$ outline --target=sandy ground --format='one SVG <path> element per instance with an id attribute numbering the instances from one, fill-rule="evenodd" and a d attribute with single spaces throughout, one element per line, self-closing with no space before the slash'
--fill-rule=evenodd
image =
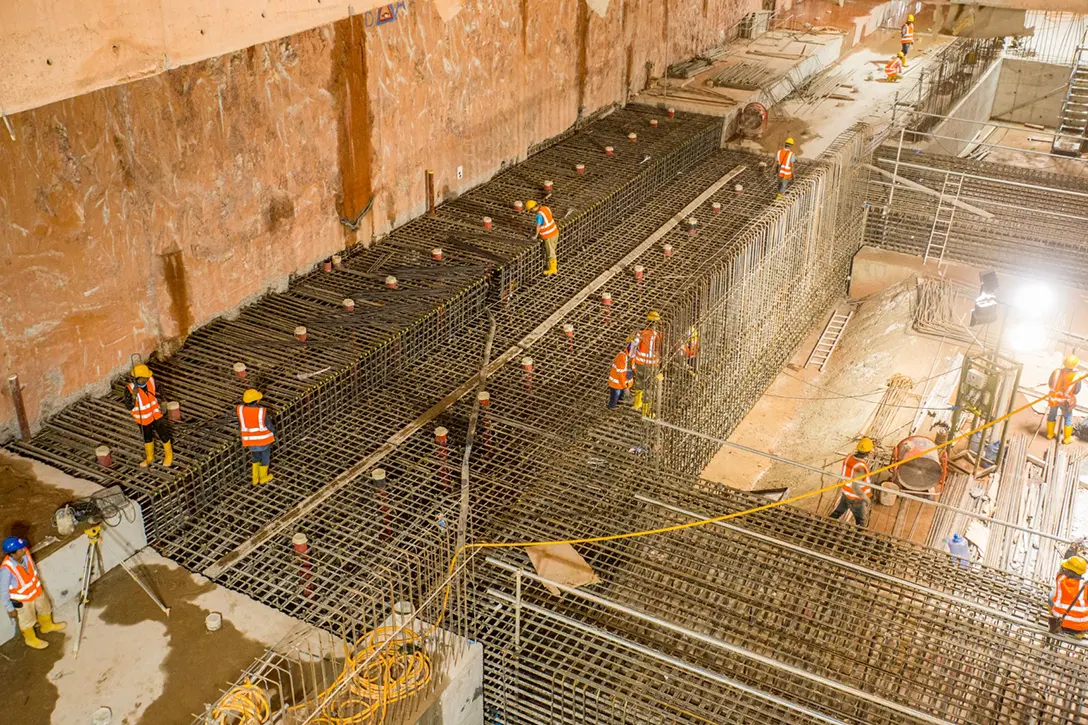
<path id="1" fill-rule="evenodd" d="M 40 546 L 57 534 L 52 524 L 52 516 L 57 509 L 76 498 L 87 496 L 101 489 L 97 484 L 70 476 L 52 467 L 0 451 L 0 538 L 11 536 L 20 536 L 29 540 L 33 546 Z"/>
<path id="2" fill-rule="evenodd" d="M 895 414 L 896 432 L 884 441 L 884 457 L 896 442 L 907 435 L 922 402 L 928 379 L 955 368 L 955 354 L 964 352 L 967 346 L 911 331 L 911 309 L 916 277 L 912 274 L 872 292 L 857 302 L 854 315 L 824 371 L 803 367 L 827 320 L 823 318 L 730 438 L 735 442 L 839 474 L 842 459 L 866 430 L 888 379 L 894 374 L 906 375 L 915 381 L 914 393 Z M 791 496 L 834 484 L 833 478 L 725 447 L 721 449 L 703 473 L 704 478 L 745 490 L 788 488 Z M 1045 391 L 1046 378 L 1067 351 L 1054 346 L 1028 352 L 1007 349 L 1014 340 L 1006 338 L 1007 351 L 1023 364 L 1021 387 Z M 1009 433 L 1033 436 L 1030 452 L 1042 458 L 1048 446 L 1041 423 L 1045 405 L 1016 415 L 1011 421 Z M 875 505 L 870 526 L 879 531 L 891 532 L 897 508 Z M 832 491 L 797 504 L 827 514 L 837 502 L 839 493 Z M 1072 310 L 1063 327 L 1083 336 L 1088 331 L 1079 310 Z M 912 539 L 923 542 L 931 515 L 927 508 L 920 518 Z M 1072 308 L 1084 304 L 1075 291 L 1066 290 Z M 1088 443 L 1073 441 L 1072 449 L 1088 453 Z M 925 417 L 918 432 L 928 434 L 930 420 Z M 844 312 L 853 305 L 844 298 L 837 309 Z M 1006 330 L 1013 330 L 1018 323 L 1013 312 Z M 1016 397 L 1018 407 L 1029 400 L 1023 392 Z M 1016 280 L 1003 278 L 1002 285 L 1011 290 Z M 915 505 L 906 511 L 912 519 Z"/>
<path id="3" fill-rule="evenodd" d="M 147 549 L 139 554 L 141 576 L 171 609 L 168 619 L 121 568 L 116 568 L 94 584 L 79 658 L 71 653 L 78 626 L 74 603 L 59 609 L 56 619 L 68 622 L 67 631 L 43 636 L 52 644 L 44 651 L 29 650 L 19 637 L 0 648 L 0 677 L 5 683 L 4 722 L 13 725 L 77 725 L 91 722 L 92 713 L 101 706 L 110 707 L 114 725 L 190 725 L 193 715 L 237 678 L 241 671 L 269 647 L 291 633 L 309 628 L 299 621 L 192 574 Z M 204 620 L 211 611 L 223 614 L 222 628 L 208 633 Z"/>

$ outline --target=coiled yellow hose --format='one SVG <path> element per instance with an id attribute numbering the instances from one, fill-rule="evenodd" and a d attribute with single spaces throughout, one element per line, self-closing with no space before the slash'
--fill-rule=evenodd
<path id="1" fill-rule="evenodd" d="M 247 679 L 244 683 L 233 688 L 224 695 L 218 704 L 211 712 L 216 725 L 262 725 L 270 720 L 271 708 L 268 698 L 262 689 Z"/>

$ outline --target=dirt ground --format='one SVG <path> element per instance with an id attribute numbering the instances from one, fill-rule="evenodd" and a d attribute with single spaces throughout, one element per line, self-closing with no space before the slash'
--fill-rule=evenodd
<path id="1" fill-rule="evenodd" d="M 85 496 L 101 488 L 94 484 L 70 477 L 25 459 L 0 452 L 0 537 L 15 536 L 26 538 L 34 547 L 42 544 L 48 537 L 57 535 L 52 523 L 52 516 L 58 508 L 80 496 Z"/>

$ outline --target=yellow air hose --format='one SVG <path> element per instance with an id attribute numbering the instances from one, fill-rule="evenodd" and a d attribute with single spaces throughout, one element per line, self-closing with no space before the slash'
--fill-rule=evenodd
<path id="1" fill-rule="evenodd" d="M 212 712 L 215 725 L 262 725 L 270 720 L 271 712 L 270 703 L 264 691 L 247 679 L 244 684 L 236 686 L 226 693 Z"/>

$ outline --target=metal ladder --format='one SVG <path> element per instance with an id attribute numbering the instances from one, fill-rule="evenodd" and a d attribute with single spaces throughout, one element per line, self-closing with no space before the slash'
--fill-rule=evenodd
<path id="1" fill-rule="evenodd" d="M 1056 133 L 1052 145 L 1052 153 L 1073 156 L 1079 156 L 1085 140 L 1088 135 L 1088 33 L 1082 39 L 1074 54 L 1067 91 L 1063 104 Z"/>
<path id="2" fill-rule="evenodd" d="M 835 310 L 825 327 L 818 341 L 807 360 L 805 367 L 816 366 L 822 372 L 838 343 L 847 324 L 854 314 L 854 310 L 850 309 L 846 314 Z"/>
<path id="3" fill-rule="evenodd" d="M 938 207 L 934 217 L 931 233 L 924 255 L 923 262 L 927 263 L 931 257 L 936 257 L 939 266 L 943 261 L 956 211 L 962 189 L 963 175 L 946 172 L 940 195 Z"/>

